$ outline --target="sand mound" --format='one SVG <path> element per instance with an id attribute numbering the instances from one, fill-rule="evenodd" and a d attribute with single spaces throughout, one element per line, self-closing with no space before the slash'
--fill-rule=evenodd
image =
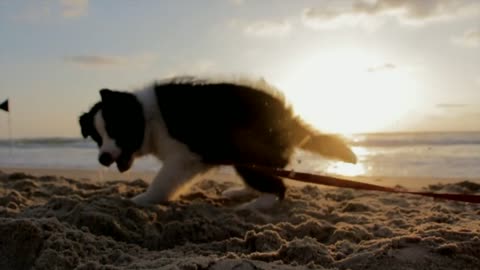
<path id="1" fill-rule="evenodd" d="M 464 181 L 460 182 L 451 184 L 442 184 L 432 185 L 428 186 L 428 189 L 432 191 L 449 192 L 460 193 L 471 194 L 480 193 L 480 184 L 475 183 L 468 181 Z"/>
<path id="2" fill-rule="evenodd" d="M 480 206 L 473 204 L 434 200 L 417 196 L 355 191 L 344 189 L 326 189 L 316 186 L 291 187 L 286 200 L 271 211 L 234 210 L 234 206 L 241 202 L 220 198 L 219 193 L 234 184 L 205 180 L 198 183 L 177 201 L 169 204 L 149 207 L 138 207 L 127 199 L 147 188 L 143 180 L 96 183 L 86 179 L 76 180 L 50 176 L 36 177 L 20 173 L 10 174 L 0 173 L 0 269 L 306 269 L 477 269 L 480 264 Z M 459 192 L 479 192 L 478 185 L 467 181 L 448 187 Z M 430 189 L 445 190 L 445 186 Z"/>

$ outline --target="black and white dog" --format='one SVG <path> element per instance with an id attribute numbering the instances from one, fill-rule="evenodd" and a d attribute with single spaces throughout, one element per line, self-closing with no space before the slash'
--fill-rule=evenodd
<path id="1" fill-rule="evenodd" d="M 255 207 L 270 207 L 275 201 L 284 199 L 286 188 L 281 178 L 265 174 L 245 166 L 235 166 L 235 164 L 251 164 L 283 168 L 288 164 L 295 149 L 300 148 L 334 159 L 352 163 L 356 163 L 356 156 L 341 138 L 332 135 L 322 134 L 303 122 L 299 117 L 295 116 L 282 95 L 262 79 L 258 82 L 240 81 L 235 82 L 206 80 L 190 77 L 180 77 L 153 83 L 144 89 L 133 92 L 129 92 L 104 89 L 100 90 L 101 101 L 95 104 L 88 112 L 81 115 L 79 121 L 83 138 L 91 137 L 99 146 L 99 162 L 106 167 L 116 163 L 119 172 L 130 170 L 135 158 L 146 155 L 154 155 L 162 162 L 163 166 L 146 191 L 134 197 L 133 201 L 141 205 L 149 205 L 168 201 L 177 190 L 196 176 L 200 175 L 217 166 L 224 165 L 234 165 L 236 171 L 246 184 L 245 191 L 251 188 L 264 194 L 247 205 Z M 242 190 L 228 190 L 223 194 L 231 197 L 243 193 Z"/>

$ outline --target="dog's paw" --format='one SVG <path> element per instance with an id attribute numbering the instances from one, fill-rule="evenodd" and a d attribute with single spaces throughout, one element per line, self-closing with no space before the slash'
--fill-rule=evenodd
<path id="1" fill-rule="evenodd" d="M 237 199 L 249 196 L 255 195 L 255 191 L 248 187 L 234 187 L 227 189 L 221 193 L 222 197 L 230 199 Z"/>
<path id="2" fill-rule="evenodd" d="M 131 198 L 131 202 L 132 201 L 136 204 L 142 206 L 149 206 L 161 204 L 169 204 L 171 199 L 167 194 L 155 192 L 147 191 L 142 193 L 141 193 Z"/>
<path id="3" fill-rule="evenodd" d="M 249 202 L 237 206 L 237 209 L 241 210 L 245 209 L 254 210 L 267 210 L 273 208 L 279 201 L 278 196 L 277 196 L 273 194 L 264 194 L 259 197 Z"/>
<path id="4" fill-rule="evenodd" d="M 142 193 L 135 196 L 130 199 L 132 201 L 136 204 L 140 206 L 150 206 L 156 204 L 149 198 L 148 194 L 144 193 Z"/>

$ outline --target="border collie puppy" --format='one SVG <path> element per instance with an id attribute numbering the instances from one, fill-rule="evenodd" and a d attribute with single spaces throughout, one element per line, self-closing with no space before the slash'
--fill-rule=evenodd
<path id="1" fill-rule="evenodd" d="M 163 164 L 161 169 L 145 192 L 131 199 L 139 205 L 149 205 L 169 201 L 177 190 L 196 176 L 200 175 L 217 166 L 226 165 L 233 165 L 236 171 L 246 184 L 246 188 L 242 190 L 229 190 L 223 194 L 230 197 L 240 194 L 250 188 L 264 194 L 247 205 L 258 208 L 271 206 L 275 201 L 284 199 L 286 188 L 281 178 L 263 173 L 240 164 L 250 164 L 282 168 L 288 164 L 295 149 L 300 148 L 334 159 L 356 164 L 356 156 L 340 138 L 333 135 L 322 134 L 303 122 L 288 105 L 281 94 L 262 80 L 258 82 L 240 81 L 235 82 L 202 80 L 192 77 L 180 77 L 154 83 L 142 90 L 132 92 L 104 89 L 99 90 L 101 98 L 88 112 L 82 114 L 79 119 L 82 134 L 84 138 L 90 137 L 98 144 L 99 150 L 98 161 L 107 167 L 115 163 L 120 173 L 130 169 L 135 158 L 146 155 L 155 155 Z"/>

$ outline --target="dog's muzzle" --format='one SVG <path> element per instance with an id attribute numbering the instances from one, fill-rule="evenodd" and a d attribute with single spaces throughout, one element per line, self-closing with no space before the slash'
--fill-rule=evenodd
<path id="1" fill-rule="evenodd" d="M 109 167 L 114 161 L 114 160 L 111 154 L 104 152 L 99 156 L 99 160 L 100 164 L 105 165 L 103 166 Z"/>
<path id="2" fill-rule="evenodd" d="M 117 167 L 119 171 L 123 173 L 124 172 L 130 169 L 133 163 L 133 159 L 132 155 L 126 154 L 124 151 L 118 158 L 115 162 L 117 163 Z"/>

